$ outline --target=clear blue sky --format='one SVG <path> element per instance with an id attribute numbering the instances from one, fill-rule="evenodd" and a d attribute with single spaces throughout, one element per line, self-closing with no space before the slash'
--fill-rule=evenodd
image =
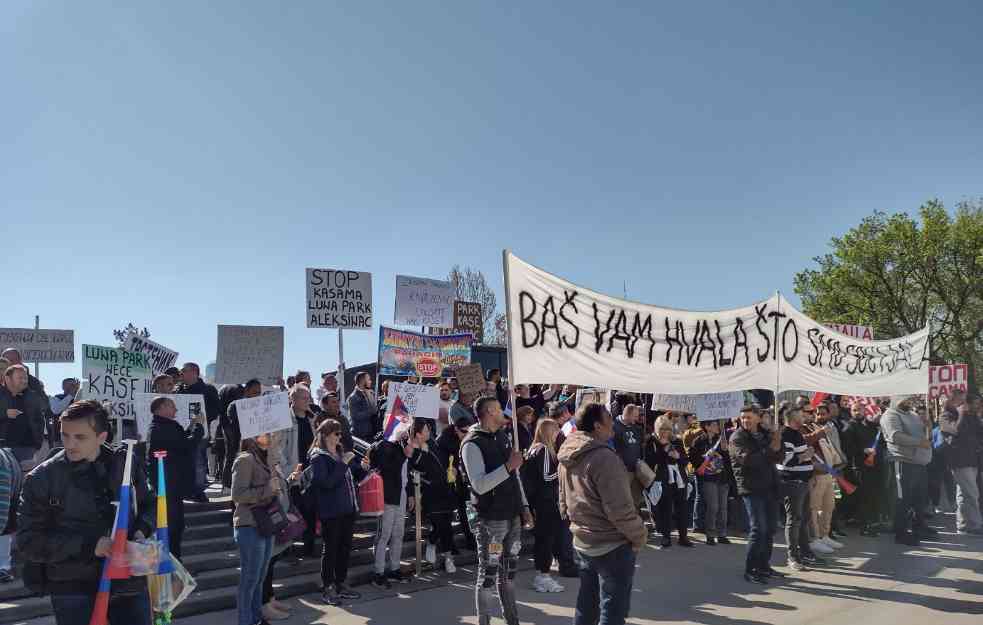
<path id="1" fill-rule="evenodd" d="M 454 262 L 482 269 L 501 293 L 501 248 L 587 286 L 618 295 L 627 280 L 630 298 L 684 308 L 710 309 L 743 305 L 778 290 L 792 296 L 792 277 L 838 235 L 875 209 L 913 210 L 932 196 L 951 203 L 983 193 L 983 58 L 978 43 L 983 9 L 975 2 L 756 3 L 568 2 L 138 2 L 7 0 L 0 4 L 0 179 L 5 285 L 0 326 L 30 326 L 38 313 L 44 327 L 75 328 L 77 343 L 112 344 L 111 330 L 131 320 L 202 366 L 215 358 L 216 323 L 285 325 L 287 370 L 335 368 L 336 332 L 304 328 L 304 268 L 311 265 L 373 272 L 376 323 L 391 321 L 395 273 L 442 278 Z M 375 360 L 376 332 L 346 333 L 348 365 Z M 81 366 L 47 366 L 41 372 L 50 387 Z"/>

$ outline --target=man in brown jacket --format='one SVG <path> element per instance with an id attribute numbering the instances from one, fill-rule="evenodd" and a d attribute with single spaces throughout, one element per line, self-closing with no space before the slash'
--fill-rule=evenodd
<path id="1" fill-rule="evenodd" d="M 613 435 L 613 418 L 604 404 L 589 403 L 580 408 L 576 417 L 577 430 L 568 437 L 559 451 L 560 510 L 562 518 L 569 518 L 580 569 L 581 583 L 573 625 L 597 625 L 603 615 L 605 624 L 622 625 L 628 617 L 636 556 L 646 542 L 647 532 L 632 498 L 624 463 L 607 444 Z"/>

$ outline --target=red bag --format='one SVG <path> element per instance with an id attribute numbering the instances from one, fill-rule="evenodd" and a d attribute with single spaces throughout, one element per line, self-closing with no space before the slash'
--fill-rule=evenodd
<path id="1" fill-rule="evenodd" d="M 377 472 L 373 471 L 364 479 L 359 484 L 359 506 L 361 515 L 366 516 L 378 517 L 382 515 L 384 510 L 384 492 L 383 479 Z"/>

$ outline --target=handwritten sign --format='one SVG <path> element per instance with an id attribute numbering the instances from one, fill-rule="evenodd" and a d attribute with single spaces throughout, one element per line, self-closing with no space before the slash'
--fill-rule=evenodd
<path id="1" fill-rule="evenodd" d="M 406 276 L 396 275 L 395 324 L 400 325 L 425 327 L 429 326 L 440 327 L 453 327 L 453 317 L 454 290 L 450 282 Z"/>
<path id="2" fill-rule="evenodd" d="M 677 412 L 696 414 L 700 421 L 727 419 L 738 416 L 744 403 L 743 392 L 732 392 L 683 395 L 675 394 L 653 394 L 652 408 Z"/>
<path id="3" fill-rule="evenodd" d="M 871 326 L 831 323 L 825 323 L 824 325 L 829 328 L 853 338 L 870 341 L 874 340 L 873 328 Z"/>
<path id="4" fill-rule="evenodd" d="M 83 345 L 82 378 L 79 399 L 90 399 L 110 403 L 111 418 L 119 417 L 128 420 L 135 420 L 137 416 L 134 400 L 137 393 L 147 393 L 151 391 L 153 372 L 148 355 L 117 348 L 89 345 Z"/>
<path id="5" fill-rule="evenodd" d="M 370 273 L 344 270 L 306 268 L 307 294 L 307 327 L 370 330 L 372 326 L 372 293 Z"/>
<path id="6" fill-rule="evenodd" d="M 194 394 L 168 394 L 146 393 L 134 393 L 133 401 L 135 409 L 137 428 L 141 440 L 145 440 L 152 420 L 151 405 L 155 399 L 163 397 L 170 399 L 176 404 L 176 415 L 175 419 L 183 428 L 188 428 L 192 421 L 197 421 L 206 425 L 204 396 Z"/>
<path id="7" fill-rule="evenodd" d="M 22 360 L 26 363 L 36 362 L 41 363 L 70 363 L 75 362 L 74 344 L 74 330 L 68 330 L 5 328 L 0 328 L 0 353 L 9 348 L 16 349 L 21 354 Z"/>
<path id="8" fill-rule="evenodd" d="M 398 397 L 402 403 L 410 419 L 415 418 L 422 418 L 437 419 L 440 401 L 438 388 L 434 386 L 391 382 L 389 386 L 389 394 L 387 398 L 386 415 L 391 414 L 394 400 Z"/>
<path id="9" fill-rule="evenodd" d="M 469 397 L 477 397 L 485 392 L 487 385 L 482 367 L 480 363 L 473 363 L 456 369 L 455 375 L 461 393 Z"/>
<path id="10" fill-rule="evenodd" d="M 454 330 L 461 332 L 469 332 L 473 335 L 475 343 L 482 343 L 484 338 L 484 325 L 482 313 L 482 307 L 480 303 L 472 302 L 467 302 L 458 300 L 454 302 Z"/>
<path id="11" fill-rule="evenodd" d="M 169 368 L 175 366 L 178 356 L 178 352 L 169 349 L 157 343 L 146 338 L 143 338 L 135 334 L 130 334 L 127 344 L 127 349 L 132 352 L 142 353 L 147 355 L 150 361 L 154 374 L 160 374 L 165 372 Z"/>
<path id="12" fill-rule="evenodd" d="M 262 434 L 279 431 L 293 427 L 293 419 L 289 405 L 289 395 L 286 391 L 261 395 L 257 397 L 238 400 L 234 402 L 243 439 L 252 438 Z"/>
<path id="13" fill-rule="evenodd" d="M 583 405 L 589 403 L 593 403 L 602 404 L 610 407 L 610 395 L 608 390 L 596 388 L 581 388 L 576 391 L 576 411 Z"/>
<path id="14" fill-rule="evenodd" d="M 928 394 L 930 401 L 942 397 L 950 397 L 953 391 L 957 390 L 968 391 L 968 368 L 966 364 L 951 364 L 949 365 L 931 366 L 929 370 L 929 383 Z"/>
<path id="15" fill-rule="evenodd" d="M 220 384 L 240 384 L 252 378 L 259 379 L 263 384 L 273 386 L 283 375 L 284 334 L 282 326 L 252 326 L 218 325 L 218 333 L 215 383 Z"/>

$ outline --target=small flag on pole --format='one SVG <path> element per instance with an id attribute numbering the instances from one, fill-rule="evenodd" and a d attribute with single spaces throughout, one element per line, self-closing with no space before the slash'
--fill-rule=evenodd
<path id="1" fill-rule="evenodd" d="M 384 440 L 392 441 L 401 430 L 410 423 L 410 415 L 403 401 L 397 394 L 392 403 L 392 407 L 387 417 L 384 432 Z"/>

